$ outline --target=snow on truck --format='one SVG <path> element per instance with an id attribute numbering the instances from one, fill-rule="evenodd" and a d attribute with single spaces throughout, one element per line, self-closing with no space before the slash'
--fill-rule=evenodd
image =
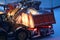
<path id="1" fill-rule="evenodd" d="M 17 3 L 16 5 L 15 4 L 9 4 L 7 5 L 8 6 L 8 8 L 5 8 L 6 10 L 5 10 L 6 11 L 4 14 L 3 13 L 0 14 L 0 25 L 2 26 L 0 27 L 0 35 L 2 35 L 0 36 L 0 39 L 2 39 L 2 40 L 10 40 L 10 39 L 12 40 L 15 39 L 15 40 L 27 40 L 27 39 L 31 39 L 32 40 L 31 38 L 39 37 L 39 36 L 48 36 L 48 35 L 54 34 L 53 25 L 51 25 L 55 23 L 54 13 L 53 10 L 50 11 L 46 11 L 46 10 L 38 10 L 39 9 L 39 4 L 41 3 L 37 1 L 36 2 L 32 2 L 30 1 L 30 2 L 26 2 L 26 3 L 24 2 L 23 4 L 22 2 Z M 13 5 L 15 5 L 14 7 Z M 31 4 L 32 3 L 32 4 Z M 16 6 L 17 5 L 17 6 Z M 37 7 L 37 8 L 36 8 Z"/>

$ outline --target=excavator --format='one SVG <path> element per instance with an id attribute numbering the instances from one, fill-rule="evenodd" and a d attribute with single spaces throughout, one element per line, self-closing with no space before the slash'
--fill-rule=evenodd
<path id="1" fill-rule="evenodd" d="M 38 1 L 32 1 L 28 0 L 30 1 L 25 0 L 24 2 L 24 0 L 20 2 L 15 5 L 14 3 L 15 6 L 11 5 L 13 4 L 9 4 L 5 5 L 7 6 L 7 8 L 3 7 L 5 8 L 5 12 L 1 13 L 0 11 L 0 40 L 32 40 L 32 38 L 39 37 L 40 37 L 43 36 L 41 37 L 52 35 L 50 34 L 54 34 L 53 25 L 51 25 L 56 23 L 53 10 L 51 9 L 50 11 L 42 10 L 39 9 L 39 5 L 42 3 Z M 38 5 L 37 6 L 37 4 L 38 4 Z"/>

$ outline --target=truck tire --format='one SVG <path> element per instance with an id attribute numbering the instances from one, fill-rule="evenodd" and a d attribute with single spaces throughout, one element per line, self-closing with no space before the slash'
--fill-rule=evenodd
<path id="1" fill-rule="evenodd" d="M 28 36 L 27 31 L 23 30 L 19 30 L 18 32 L 17 30 L 16 36 L 16 40 L 27 40 Z"/>
<path id="2" fill-rule="evenodd" d="M 41 32 L 41 36 L 44 37 L 46 36 L 46 32 Z"/>
<path id="3" fill-rule="evenodd" d="M 40 29 L 40 33 L 42 37 L 45 37 L 47 34 L 45 29 L 42 29 L 42 32 Z"/>

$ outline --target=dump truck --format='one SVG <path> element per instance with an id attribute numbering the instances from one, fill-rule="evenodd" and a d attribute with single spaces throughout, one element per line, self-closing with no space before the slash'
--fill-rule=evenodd
<path id="1" fill-rule="evenodd" d="M 7 8 L 4 7 L 5 8 L 5 12 L 4 12 L 0 14 L 0 34 L 1 36 L 0 37 L 1 40 L 13 40 L 14 39 L 14 40 L 27 40 L 28 39 L 32 40 L 32 38 L 35 38 L 35 37 L 41 37 L 42 36 L 43 37 L 43 36 L 48 36 L 52 34 L 54 34 L 53 24 L 55 24 L 57 22 L 55 20 L 53 9 L 50 9 L 50 11 L 47 11 L 47 10 L 42 10 L 38 8 L 38 9 L 35 8 L 40 5 L 35 6 L 37 2 L 35 1 L 35 2 L 26 2 L 26 3 L 24 2 L 24 3 L 20 2 L 17 4 L 17 6 L 14 6 L 12 4 L 9 4 L 7 5 Z M 30 3 L 33 3 L 33 5 L 31 6 L 31 4 Z M 36 2 L 36 3 L 35 2 Z M 39 4 L 39 3 L 38 3 Z M 15 5 L 15 4 L 14 5 Z M 33 6 L 34 5 L 34 6 Z M 35 6 L 35 7 L 34 7 Z"/>

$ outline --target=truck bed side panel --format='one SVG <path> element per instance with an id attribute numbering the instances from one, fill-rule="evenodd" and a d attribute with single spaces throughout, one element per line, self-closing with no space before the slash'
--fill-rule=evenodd
<path id="1" fill-rule="evenodd" d="M 40 15 L 34 15 L 33 17 L 35 26 L 36 25 L 41 25 L 50 24 L 54 24 L 55 22 L 54 14 L 52 13 L 48 14 L 46 14 Z"/>

